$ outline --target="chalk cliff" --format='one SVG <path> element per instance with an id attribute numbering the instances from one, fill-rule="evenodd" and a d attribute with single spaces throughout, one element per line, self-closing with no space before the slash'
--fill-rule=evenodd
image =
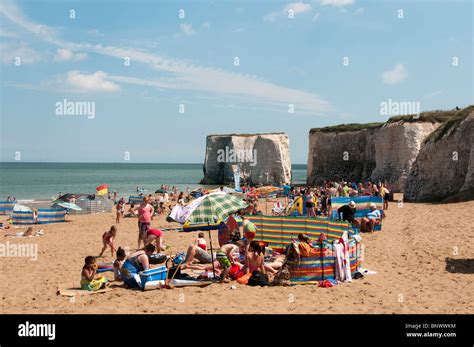
<path id="1" fill-rule="evenodd" d="M 240 165 L 240 179 L 246 183 L 255 185 L 262 184 L 278 184 L 291 181 L 291 164 L 289 150 L 289 137 L 284 133 L 270 133 L 268 134 L 245 134 L 211 135 L 207 136 L 206 141 L 206 152 L 203 170 L 205 175 L 200 184 L 228 184 L 234 181 L 233 176 L 232 165 Z"/>
<path id="2" fill-rule="evenodd" d="M 438 111 L 421 113 L 420 117 L 406 116 L 394 117 L 385 123 L 357 124 L 350 124 L 331 127 L 311 129 L 309 136 L 308 171 L 307 183 L 311 185 L 320 183 L 325 179 L 334 179 L 388 181 L 394 190 L 405 192 L 405 199 L 414 201 L 427 200 L 436 200 L 461 192 L 471 191 L 474 183 L 474 174 L 473 161 L 474 157 L 472 128 L 472 106 L 459 111 Z M 456 151 L 459 159 L 455 163 L 446 159 Z"/>
<path id="3" fill-rule="evenodd" d="M 442 201 L 446 199 L 455 201 L 458 197 L 461 200 L 474 198 L 474 105 L 457 113 L 450 121 L 443 124 L 425 140 L 414 163 L 406 184 L 405 195 L 407 200 L 424 201 Z"/>

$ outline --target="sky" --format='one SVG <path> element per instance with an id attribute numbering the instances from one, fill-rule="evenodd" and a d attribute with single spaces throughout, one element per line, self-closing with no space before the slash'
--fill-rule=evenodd
<path id="1" fill-rule="evenodd" d="M 292 164 L 307 163 L 309 129 L 344 123 L 382 122 L 389 117 L 381 111 L 381 103 L 391 100 L 397 102 L 418 102 L 422 111 L 463 107 L 473 103 L 473 4 L 471 0 L 437 1 L 398 1 L 318 0 L 289 2 L 275 1 L 170 1 L 20 1 L 0 0 L 0 161 L 50 162 L 108 162 L 203 163 L 207 134 L 286 132 L 289 136 Z M 88 105 L 90 113 L 78 109 L 61 113 L 60 107 L 65 102 Z"/>

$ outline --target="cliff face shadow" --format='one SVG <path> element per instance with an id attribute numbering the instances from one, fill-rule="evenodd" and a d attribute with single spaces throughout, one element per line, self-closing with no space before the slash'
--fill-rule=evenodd
<path id="1" fill-rule="evenodd" d="M 446 258 L 446 271 L 453 273 L 470 274 L 474 274 L 474 259 L 460 259 Z"/>

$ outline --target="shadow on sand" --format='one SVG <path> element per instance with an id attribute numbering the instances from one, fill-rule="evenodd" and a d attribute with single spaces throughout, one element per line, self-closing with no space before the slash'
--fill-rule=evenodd
<path id="1" fill-rule="evenodd" d="M 474 274 L 474 259 L 460 259 L 446 258 L 446 270 L 451 273 L 472 274 Z"/>

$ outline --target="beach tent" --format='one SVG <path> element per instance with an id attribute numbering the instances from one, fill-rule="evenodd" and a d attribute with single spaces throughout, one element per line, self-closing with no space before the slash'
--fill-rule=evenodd
<path id="1" fill-rule="evenodd" d="M 16 202 L 6 201 L 0 201 L 0 215 L 11 215 L 13 211 L 14 205 L 15 207 Z"/>
<path id="2" fill-rule="evenodd" d="M 12 222 L 13 224 L 18 225 L 27 225 L 36 224 L 36 220 L 35 219 L 34 214 L 30 208 L 26 206 L 22 205 L 16 204 L 13 209 L 12 218 L 11 216 Z"/>
<path id="3" fill-rule="evenodd" d="M 45 224 L 61 222 L 65 222 L 66 209 L 60 207 L 58 208 L 51 207 L 53 208 L 39 208 L 38 210 L 37 223 L 40 224 Z"/>
<path id="4" fill-rule="evenodd" d="M 302 216 L 306 215 L 306 208 L 303 197 L 302 196 L 298 196 L 294 199 L 293 203 L 288 210 L 288 215 L 291 216 Z"/>
<path id="5" fill-rule="evenodd" d="M 361 196 L 359 197 L 335 197 L 331 198 L 332 213 L 330 217 L 331 220 L 335 220 L 339 219 L 338 213 L 337 211 L 341 206 L 346 205 L 351 201 L 354 201 L 356 204 L 356 209 L 355 218 L 359 218 L 363 217 L 370 211 L 369 207 L 370 203 L 375 203 L 378 209 L 383 215 L 383 198 L 375 196 Z M 379 231 L 382 227 L 382 221 L 377 225 L 373 229 Z"/>

